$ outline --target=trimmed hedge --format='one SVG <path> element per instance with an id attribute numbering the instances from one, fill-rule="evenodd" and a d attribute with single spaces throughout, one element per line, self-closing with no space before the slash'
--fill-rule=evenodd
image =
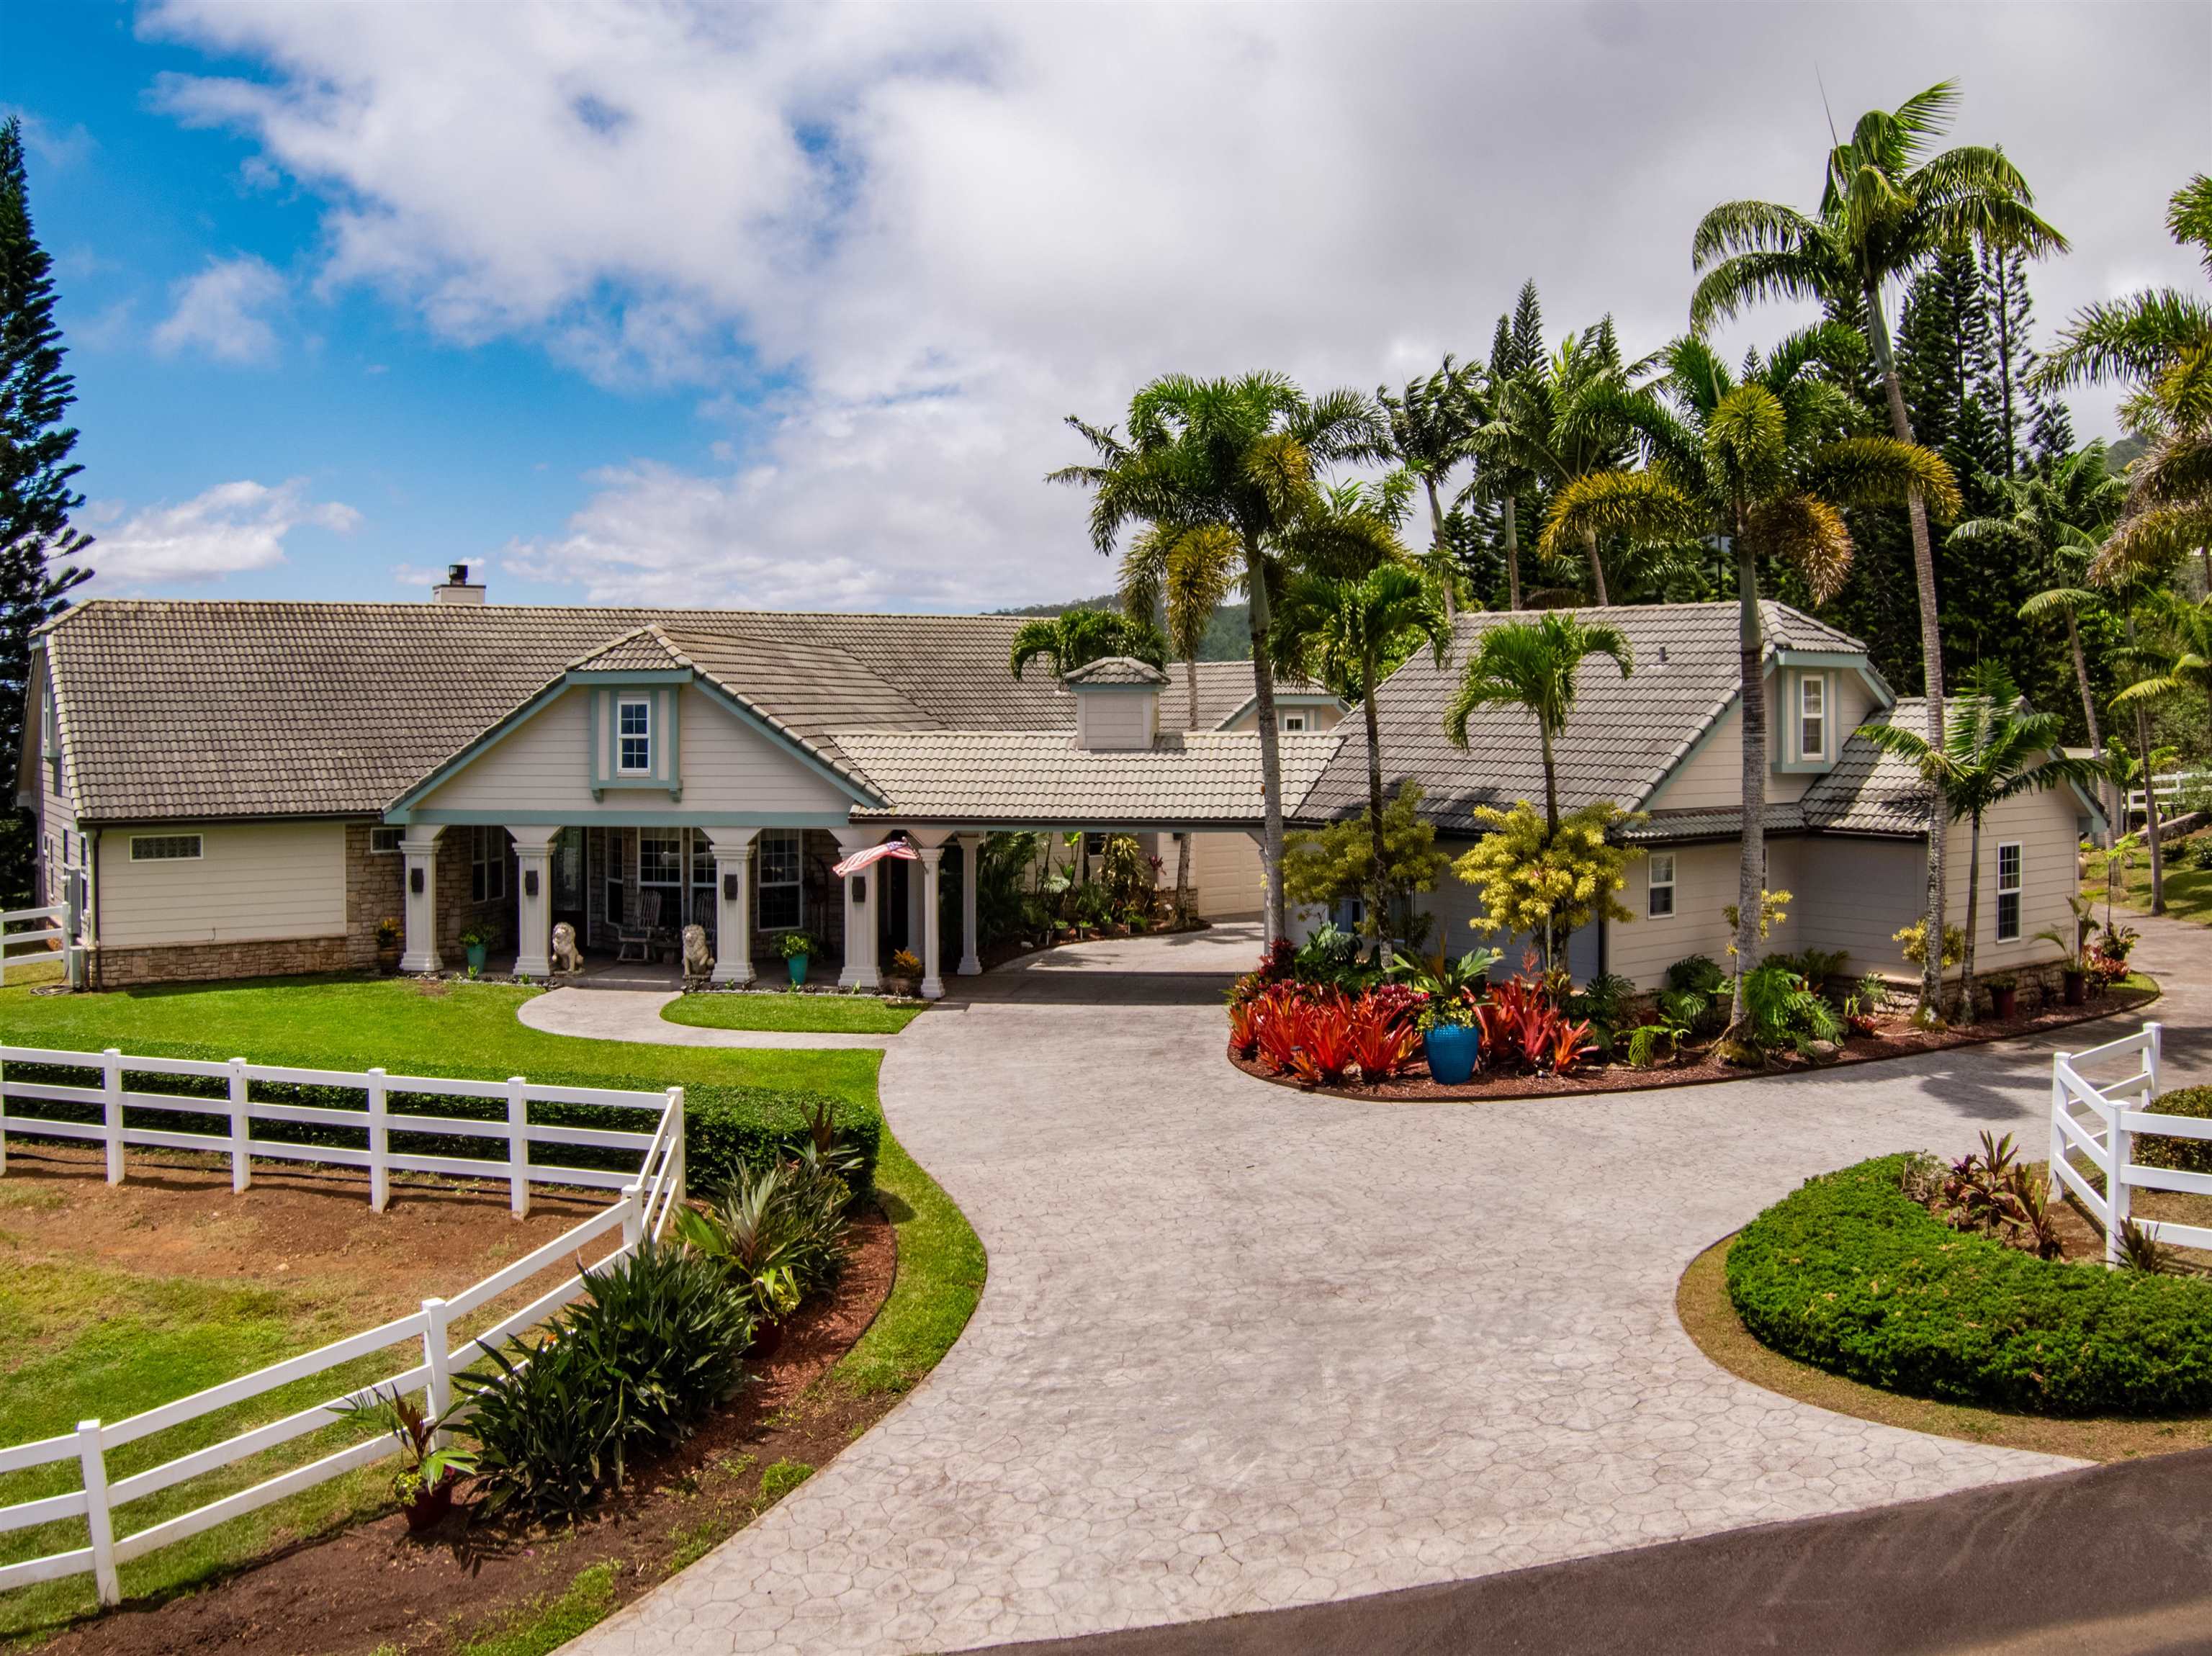
<path id="1" fill-rule="evenodd" d="M 2212 1174 L 2212 1141 L 2139 1133 L 2135 1139 L 2135 1161 L 2141 1165 L 2202 1174 Z M 2212 1119 L 2212 1087 L 2199 1087 L 2164 1093 L 2151 1107 L 2154 1113 Z"/>
<path id="2" fill-rule="evenodd" d="M 685 1168 L 688 1185 L 698 1195 L 718 1196 L 740 1170 L 784 1157 L 808 1138 L 815 1107 L 829 1103 L 842 1141 L 856 1153 L 860 1165 L 847 1179 L 857 1198 L 872 1191 L 883 1125 L 877 1111 L 813 1091 L 689 1083 L 685 1087 Z M 487 1161 L 485 1177 L 504 1177 L 505 1142 L 470 1136 L 394 1131 L 390 1143 L 394 1153 Z M 646 1117 L 617 1107 L 535 1102 L 530 1110 L 532 1122 L 636 1131 Z M 392 1113 L 452 1119 L 506 1119 L 502 1102 L 396 1092 L 387 1101 Z M 255 1083 L 256 1101 L 366 1112 L 366 1092 L 348 1088 Z M 367 1131 L 324 1124 L 255 1121 L 252 1136 L 256 1142 L 365 1146 Z M 7 1123 L 9 1137 L 36 1139 L 35 1117 L 71 1121 L 98 1121 L 99 1107 L 27 1099 L 11 1107 Z M 228 1133 L 228 1115 L 125 1108 L 127 1125 L 222 1137 Z M 227 1083 L 216 1079 L 126 1071 L 126 1084 L 134 1091 L 227 1100 Z M 18 1082 L 98 1088 L 103 1083 L 98 1067 L 9 1065 L 7 1077 Z M 544 1147 L 538 1153 L 571 1167 L 627 1168 L 636 1165 L 634 1153 L 572 1146 Z M 646 1077 L 565 1077 L 544 1073 L 531 1078 L 544 1084 L 573 1084 L 621 1090 L 661 1092 L 665 1086 Z M 211 1053 L 171 1048 L 161 1056 L 202 1059 Z"/>
<path id="3" fill-rule="evenodd" d="M 1725 1265 L 1729 1299 L 1749 1331 L 1771 1349 L 1856 1381 L 1911 1395 L 2057 1416 L 2170 1414 L 2212 1410 L 2212 1283 L 2039 1259 L 1985 1238 L 1953 1231 L 1898 1188 L 1905 1156 L 1893 1155 L 1816 1178 L 1758 1216 L 1731 1246 Z"/>

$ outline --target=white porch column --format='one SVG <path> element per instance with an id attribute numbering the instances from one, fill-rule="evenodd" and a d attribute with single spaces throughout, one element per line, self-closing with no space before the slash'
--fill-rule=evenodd
<path id="1" fill-rule="evenodd" d="M 981 973 L 977 910 L 981 854 L 986 836 L 981 834 L 964 834 L 958 836 L 963 855 L 963 955 L 957 969 L 959 975 L 977 975 Z"/>
<path id="2" fill-rule="evenodd" d="M 404 830 L 399 845 L 404 862 L 404 947 L 400 970 L 408 973 L 434 973 L 442 969 L 436 931 L 437 850 L 443 826 L 412 826 Z"/>
<path id="3" fill-rule="evenodd" d="M 1258 852 L 1261 863 L 1263 930 L 1263 948 L 1272 950 L 1275 939 L 1268 925 L 1273 910 L 1268 901 L 1271 877 L 1266 859 L 1266 845 L 1264 829 L 1249 830 L 1249 835 Z"/>
<path id="4" fill-rule="evenodd" d="M 980 855 L 985 836 L 980 834 L 963 834 L 957 836 L 963 856 L 963 954 L 957 970 L 959 975 L 979 975 L 981 971 L 978 947 L 977 898 L 980 874 Z"/>
<path id="5" fill-rule="evenodd" d="M 518 952 L 514 972 L 518 977 L 544 980 L 550 977 L 550 850 L 561 829 L 537 825 L 510 826 L 506 829 L 514 842 L 516 860 Z"/>
<path id="6" fill-rule="evenodd" d="M 844 964 L 839 980 L 841 987 L 872 991 L 879 986 L 877 961 L 878 895 L 877 864 L 872 866 L 844 879 Z M 883 836 L 880 829 L 836 829 L 835 837 L 846 856 L 878 843 Z"/>
<path id="7" fill-rule="evenodd" d="M 910 883 L 910 891 L 918 886 L 923 975 L 920 993 L 926 999 L 941 998 L 944 994 L 941 939 L 941 867 L 945 841 L 952 836 L 947 829 L 910 829 L 908 834 L 916 848 L 920 862 L 921 880 Z"/>
<path id="8" fill-rule="evenodd" d="M 711 981 L 720 984 L 744 985 L 753 981 L 755 974 L 750 953 L 751 938 L 751 864 L 757 828 L 715 828 L 706 831 L 714 852 L 717 894 L 717 958 Z"/>

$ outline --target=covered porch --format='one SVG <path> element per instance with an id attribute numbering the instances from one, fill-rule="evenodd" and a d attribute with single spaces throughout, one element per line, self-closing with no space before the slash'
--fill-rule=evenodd
<path id="1" fill-rule="evenodd" d="M 437 973 L 461 959 L 465 934 L 489 937 L 488 968 L 542 981 L 554 977 L 553 928 L 567 924 L 593 968 L 669 962 L 680 971 L 684 930 L 700 926 L 714 961 L 710 981 L 733 986 L 784 977 L 783 940 L 796 934 L 810 939 L 814 981 L 834 968 L 839 986 L 865 992 L 878 988 L 891 953 L 903 948 L 921 961 L 921 994 L 940 998 L 947 975 L 980 972 L 975 877 L 983 834 L 896 824 L 824 827 L 815 824 L 608 820 L 583 824 L 526 822 L 410 822 L 401 834 L 405 972 Z M 913 856 L 885 858 L 842 878 L 833 870 L 845 858 L 889 840 L 902 840 Z M 947 939 L 957 939 L 957 956 L 948 961 Z"/>

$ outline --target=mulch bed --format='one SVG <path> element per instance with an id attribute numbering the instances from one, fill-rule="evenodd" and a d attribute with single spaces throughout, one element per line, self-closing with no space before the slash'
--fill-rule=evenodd
<path id="1" fill-rule="evenodd" d="M 1993 1019 L 1934 1034 L 1915 1028 L 1905 1017 L 1886 1018 L 1873 1035 L 1850 1038 L 1836 1055 L 1818 1064 L 1785 1053 L 1757 1069 L 1727 1065 L 1701 1052 L 1641 1070 L 1620 1063 L 1591 1064 L 1565 1080 L 1549 1075 L 1486 1075 L 1481 1071 L 1468 1084 L 1447 1087 L 1433 1082 L 1419 1057 L 1407 1072 L 1381 1086 L 1318 1087 L 1273 1071 L 1261 1061 L 1229 1055 L 1229 1062 L 1248 1075 L 1291 1089 L 1365 1101 L 1468 1101 L 1653 1089 L 1830 1070 L 1843 1065 L 1897 1058 L 2026 1035 L 2133 1011 L 2157 998 L 2158 990 L 2118 990 L 2080 1007 L 2057 1006 L 2003 1022 Z"/>
<path id="2" fill-rule="evenodd" d="M 611 1565 L 614 1601 L 627 1603 L 667 1577 L 672 1563 L 695 1556 L 774 1503 L 761 1497 L 762 1473 L 782 1461 L 820 1468 L 891 1406 L 895 1395 L 857 1398 L 816 1383 L 862 1335 L 889 1294 L 896 1271 L 896 1235 L 889 1221 L 872 1210 L 854 1223 L 853 1257 L 832 1297 L 794 1317 L 774 1356 L 748 1366 L 755 1380 L 692 1438 L 660 1460 L 634 1471 L 630 1484 L 575 1530 L 549 1532 L 472 1521 L 465 1507 L 426 1537 L 410 1537 L 398 1513 L 325 1538 L 304 1542 L 193 1594 L 144 1608 L 130 1606 L 70 1630 L 42 1648 L 58 1656 L 167 1656 L 187 1652 L 263 1653 L 267 1656 L 366 1656 L 378 1651 L 435 1656 L 564 1592 L 584 1568 Z"/>

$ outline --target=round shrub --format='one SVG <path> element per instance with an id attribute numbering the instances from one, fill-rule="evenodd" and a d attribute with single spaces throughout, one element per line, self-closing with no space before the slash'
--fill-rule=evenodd
<path id="1" fill-rule="evenodd" d="M 1898 1188 L 1906 1156 L 1884 1157 L 1814 1179 L 1755 1218 L 1732 1245 L 1725 1265 L 1729 1299 L 1750 1332 L 1772 1350 L 1857 1381 L 1910 1395 L 2053 1415 L 2171 1414 L 2212 1409 L 2212 1283 L 2039 1259 L 1990 1240 L 1952 1230 Z"/>
<path id="2" fill-rule="evenodd" d="M 2142 1165 L 2200 1174 L 2212 1174 L 2212 1140 L 2146 1134 L 2139 1134 L 2135 1140 L 2135 1161 Z M 2152 1107 L 2154 1112 L 2203 1119 L 2212 1119 L 2212 1087 L 2197 1087 L 2163 1094 Z"/>

